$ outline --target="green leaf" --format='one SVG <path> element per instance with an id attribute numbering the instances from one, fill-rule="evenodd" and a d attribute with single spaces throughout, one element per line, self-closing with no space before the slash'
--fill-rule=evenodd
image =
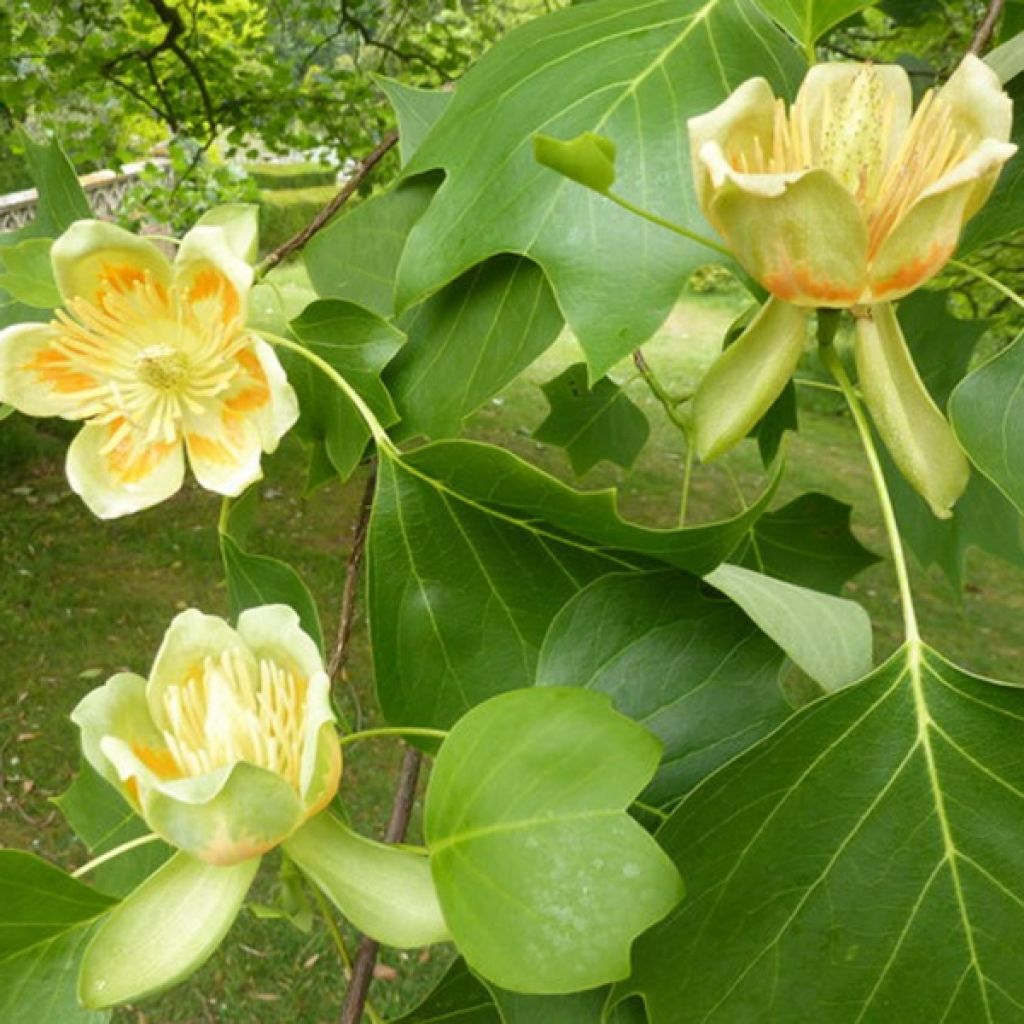
<path id="1" fill-rule="evenodd" d="M 985 55 L 984 60 L 997 74 L 1004 85 L 1008 83 L 1017 76 L 1024 73 L 1024 31 L 1019 31 Z M 1005 38 L 1007 23 L 1010 19 L 1008 12 L 1001 27 L 1000 36 Z M 1018 20 L 1021 16 L 1022 12 L 1017 14 Z"/>
<path id="2" fill-rule="evenodd" d="M 674 915 L 642 938 L 636 949 L 634 977 L 622 990 L 644 994 L 652 1018 L 662 1024 L 746 1020 L 753 1006 L 759 1019 L 817 1023 L 826 1007 L 829 1024 L 1019 1020 L 1024 991 L 1019 951 L 1007 938 L 1024 928 L 1024 855 L 1015 837 L 1024 811 L 1024 761 L 1019 757 L 1024 690 L 967 675 L 926 647 L 904 647 L 867 681 L 807 706 L 770 737 L 723 769 L 688 797 L 657 835 L 687 877 L 689 898 Z"/>
<path id="3" fill-rule="evenodd" d="M 36 216 L 31 223 L 15 232 L 0 232 L 0 253 L 28 239 L 39 238 L 54 239 L 76 220 L 93 216 L 88 201 L 79 183 L 74 169 L 56 141 L 39 144 L 23 129 L 18 128 L 18 137 L 30 175 L 39 193 Z M 0 327 L 18 323 L 49 319 L 47 314 L 39 308 L 22 303 L 0 285 Z"/>
<path id="4" fill-rule="evenodd" d="M 554 531 L 498 514 L 382 454 L 368 541 L 368 604 L 378 698 L 385 716 L 391 722 L 448 727 L 468 709 L 499 692 L 531 685 L 538 651 L 548 625 L 563 603 L 586 583 L 623 564 L 583 542 L 561 537 Z"/>
<path id="5" fill-rule="evenodd" d="M 590 388 L 586 365 L 578 362 L 542 386 L 550 407 L 549 415 L 533 433 L 536 440 L 566 448 L 576 476 L 581 476 L 602 460 L 608 460 L 626 469 L 630 468 L 648 439 L 650 428 L 647 418 L 618 385 L 608 377 L 602 377 Z"/>
<path id="6" fill-rule="evenodd" d="M 384 317 L 390 317 L 394 312 L 393 294 L 396 269 L 410 229 L 426 209 L 436 191 L 437 181 L 421 178 L 401 185 L 384 194 L 364 201 L 317 233 L 303 249 L 303 258 L 312 284 L 322 298 L 344 299 L 361 305 Z"/>
<path id="7" fill-rule="evenodd" d="M 92 858 L 105 853 L 131 840 L 147 834 L 150 830 L 110 784 L 100 777 L 84 758 L 80 770 L 68 789 L 53 800 L 69 824 L 88 849 Z M 91 877 L 99 889 L 113 896 L 124 896 L 156 870 L 170 856 L 171 848 L 163 842 L 155 841 L 120 855 L 96 868 Z"/>
<path id="8" fill-rule="evenodd" d="M 384 944 L 401 948 L 418 947 L 446 941 L 451 938 L 440 910 L 427 859 L 423 854 L 375 842 L 357 834 L 329 813 L 321 813 L 308 821 L 284 843 L 284 850 L 313 882 L 326 893 L 342 913 L 363 933 Z"/>
<path id="9" fill-rule="evenodd" d="M 824 494 L 810 491 L 758 519 L 752 526 L 749 538 L 730 560 L 759 572 L 814 590 L 838 594 L 844 584 L 880 558 L 862 546 L 850 530 L 851 506 Z"/>
<path id="10" fill-rule="evenodd" d="M 458 948 L 472 968 L 500 986 L 527 993 L 553 994 L 586 989 L 627 976 L 630 944 L 637 935 L 667 913 L 682 896 L 681 879 L 654 840 L 624 810 L 649 780 L 659 761 L 660 745 L 646 730 L 612 711 L 606 696 L 568 688 L 534 689 L 500 695 L 470 712 L 455 725 L 438 753 L 426 795 L 424 828 L 432 870 L 443 912 Z"/>
<path id="11" fill-rule="evenodd" d="M 507 991 L 493 986 L 488 986 L 500 1011 L 503 1024 L 647 1024 L 647 1017 L 638 1001 L 629 1001 L 614 1008 L 606 1019 L 604 1011 L 610 992 L 608 987 L 568 995 L 552 996 L 526 995 Z"/>
<path id="12" fill-rule="evenodd" d="M 402 419 L 401 435 L 422 434 L 435 439 L 460 433 L 463 419 L 535 360 L 556 338 L 564 322 L 543 272 L 533 262 L 504 253 L 477 266 L 402 316 L 398 324 L 408 339 L 383 374 Z M 315 236 L 303 252 L 311 279 L 320 296 L 356 301 L 384 317 L 392 316 L 395 272 L 409 232 L 434 195 L 436 183 L 418 178 L 378 198 L 368 200 Z"/>
<path id="13" fill-rule="evenodd" d="M 6 849 L 0 852 L 0 1017 L 8 1024 L 38 1024 L 51 1021 L 63 1024 L 100 1024 L 108 1015 L 80 1009 L 75 994 L 78 960 L 93 922 L 111 906 L 112 900 L 77 881 L 44 860 L 25 852 Z"/>
<path id="14" fill-rule="evenodd" d="M 1024 383 L 1024 332 L 1014 342 L 961 381 L 950 398 L 949 415 L 958 440 L 973 462 L 1019 510 L 1024 513 L 1024 455 L 1020 443 L 1021 432 L 1024 428 L 1024 398 L 1021 394 Z"/>
<path id="15" fill-rule="evenodd" d="M 533 136 L 533 153 L 537 162 L 584 186 L 605 194 L 614 183 L 616 177 L 615 168 L 616 146 L 611 140 L 593 132 L 587 131 L 570 140 L 565 141 L 540 133 Z"/>
<path id="16" fill-rule="evenodd" d="M 876 0 L 757 0 L 760 7 L 787 30 L 807 50 L 830 29 L 855 14 L 873 5 Z"/>
<path id="17" fill-rule="evenodd" d="M 79 979 L 78 996 L 85 1007 L 101 1008 L 139 999 L 169 987 L 196 971 L 216 949 L 236 917 L 258 867 L 259 857 L 227 867 L 216 867 L 179 852 L 118 905 L 100 925 L 84 953 Z"/>
<path id="18" fill-rule="evenodd" d="M 696 571 L 708 571 L 726 557 L 770 499 L 772 488 L 740 518 L 681 530 L 655 530 L 628 523 L 617 515 L 614 491 L 578 492 L 498 447 L 456 440 L 428 445 L 396 460 L 382 453 L 368 545 L 368 603 L 378 696 L 386 718 L 396 723 L 449 727 L 467 709 L 500 692 L 532 685 L 539 648 L 554 614 L 583 586 L 607 572 L 649 565 L 653 557 Z"/>
<path id="19" fill-rule="evenodd" d="M 381 371 L 399 349 L 404 338 L 402 332 L 372 312 L 349 302 L 334 300 L 322 300 L 313 303 L 289 325 L 300 342 L 328 362 L 365 400 L 381 424 L 387 426 L 397 421 L 398 415 L 380 376 Z M 346 480 L 360 463 L 370 437 L 369 429 L 353 404 L 322 371 L 295 353 L 282 352 L 288 376 L 299 397 L 301 414 L 297 430 L 309 441 L 324 441 L 327 453 L 339 476 Z"/>
<path id="20" fill-rule="evenodd" d="M 541 686 L 578 686 L 608 694 L 619 711 L 640 722 L 662 740 L 663 760 L 643 799 L 661 805 L 673 801 L 721 765 L 769 733 L 793 711 L 779 684 L 784 658 L 778 647 L 733 603 L 715 596 L 698 578 L 673 570 L 657 572 L 609 575 L 592 583 L 566 604 L 551 624 L 542 648 L 536 678 Z"/>
<path id="21" fill-rule="evenodd" d="M 0 248 L 0 257 L 4 270 L 0 275 L 0 289 L 5 289 L 15 300 L 40 309 L 52 309 L 61 304 L 61 297 L 54 280 L 49 255 L 52 239 L 28 238 L 16 244 Z"/>
<path id="22" fill-rule="evenodd" d="M 502 255 L 482 263 L 403 316 L 399 322 L 409 338 L 383 376 L 402 417 L 401 435 L 423 434 L 434 439 L 460 434 L 464 419 L 541 355 L 556 339 L 564 322 L 543 272 L 534 263 L 512 255 Z"/>
<path id="23" fill-rule="evenodd" d="M 453 962 L 437 985 L 415 1008 L 393 1022 L 393 1024 L 495 1024 L 506 1024 L 495 1006 L 490 991 L 468 968 L 461 957 Z"/>
<path id="24" fill-rule="evenodd" d="M 791 584 L 735 565 L 723 564 L 705 576 L 705 580 L 732 600 L 813 680 L 828 690 L 838 689 L 864 677 L 873 668 L 871 623 L 866 611 L 853 601 Z"/>
<path id="25" fill-rule="evenodd" d="M 248 488 L 240 498 L 230 503 L 226 520 L 222 520 L 219 529 L 219 539 L 233 617 L 237 618 L 243 610 L 268 604 L 286 604 L 298 614 L 302 628 L 316 643 L 322 654 L 325 650 L 322 629 L 315 599 L 297 571 L 284 561 L 248 552 L 244 547 L 255 514 L 259 496 L 259 485 Z"/>
<path id="26" fill-rule="evenodd" d="M 747 0 L 599 0 L 542 17 L 506 35 L 460 82 L 453 99 L 405 170 L 408 177 L 440 167 L 447 175 L 432 205 L 412 229 L 399 272 L 398 305 L 405 309 L 495 253 L 516 251 L 542 266 L 596 378 L 645 341 L 667 317 L 690 273 L 709 259 L 707 249 L 634 216 L 599 195 L 567 181 L 534 162 L 530 141 L 538 130 L 563 140 L 593 130 L 616 144 L 619 190 L 625 198 L 677 222 L 693 225 L 697 217 L 684 125 L 685 116 L 711 109 L 756 69 L 768 76 L 781 95 L 791 94 L 804 70 L 790 42 Z"/>
<path id="27" fill-rule="evenodd" d="M 403 166 L 407 164 L 420 145 L 432 126 L 439 118 L 450 102 L 453 94 L 449 91 L 435 90 L 413 87 L 398 80 L 375 74 L 374 80 L 387 97 L 398 119 L 399 129 L 399 148 Z"/>

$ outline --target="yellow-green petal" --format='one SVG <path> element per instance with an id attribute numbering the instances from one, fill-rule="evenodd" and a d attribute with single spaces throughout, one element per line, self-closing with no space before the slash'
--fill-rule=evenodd
<path id="1" fill-rule="evenodd" d="M 980 141 L 986 138 L 1004 142 L 1008 141 L 1012 132 L 1013 109 L 1012 101 L 1003 88 L 996 72 L 986 62 L 969 53 L 939 92 L 936 98 L 948 104 L 958 133 Z"/>
<path id="2" fill-rule="evenodd" d="M 30 416 L 61 416 L 68 419 L 82 419 L 96 412 L 96 404 L 92 396 L 99 383 L 96 379 L 72 367 L 66 355 L 57 350 L 53 343 L 60 337 L 60 330 L 52 324 L 29 323 L 10 326 L 0 331 L 0 403 L 5 403 Z"/>
<path id="3" fill-rule="evenodd" d="M 953 506 L 968 483 L 969 466 L 949 424 L 929 395 L 914 365 L 892 306 L 886 303 L 870 307 L 870 316 L 858 317 L 855 339 L 855 354 L 860 388 L 879 434 L 898 468 L 911 485 L 924 497 L 937 517 L 949 518 Z"/>
<path id="4" fill-rule="evenodd" d="M 915 289 L 939 272 L 956 250 L 963 224 L 988 196 L 1003 165 L 1016 152 L 1016 146 L 986 139 L 963 161 L 922 192 L 884 240 L 870 263 L 870 294 L 872 302 L 896 300 Z"/>
<path id="5" fill-rule="evenodd" d="M 235 413 L 219 398 L 200 411 L 186 410 L 182 425 L 189 464 L 198 482 L 203 488 L 230 497 L 238 496 L 251 484 L 262 478 L 261 457 L 263 446 L 259 425 L 255 418 L 244 412 Z"/>
<path id="6" fill-rule="evenodd" d="M 236 917 L 259 865 L 257 859 L 226 868 L 211 867 L 180 853 L 171 858 L 109 913 L 86 949 L 81 964 L 78 985 L 78 1000 L 88 1009 L 100 1009 L 152 995 L 179 982 L 197 970 L 217 948 Z"/>
<path id="7" fill-rule="evenodd" d="M 142 815 L 151 828 L 173 845 L 210 865 L 231 865 L 262 855 L 290 836 L 307 817 L 296 792 L 283 777 L 270 770 L 243 761 L 199 776 L 155 781 L 150 786 L 140 785 Z"/>
<path id="8" fill-rule="evenodd" d="M 93 690 L 82 699 L 71 713 L 71 719 L 80 729 L 83 754 L 94 770 L 138 806 L 131 787 L 125 785 L 125 780 L 102 750 L 103 737 L 118 737 L 124 742 L 135 747 L 139 755 L 146 757 L 146 751 L 163 751 L 164 742 L 152 719 L 146 699 L 146 681 L 134 673 L 122 672 L 110 677 L 104 685 Z"/>
<path id="9" fill-rule="evenodd" d="M 229 247 L 234 254 L 247 263 L 254 263 L 258 254 L 259 215 L 258 205 L 249 203 L 230 203 L 213 207 L 201 216 L 195 226 L 210 226 L 222 229 Z"/>
<path id="10" fill-rule="evenodd" d="M 50 254 L 55 280 L 65 304 L 79 298 L 101 307 L 104 293 L 112 290 L 118 292 L 130 291 L 148 274 L 153 282 L 167 286 L 171 279 L 171 268 L 169 262 L 154 244 L 110 223 L 96 220 L 81 220 L 74 223 L 55 241 Z"/>
<path id="11" fill-rule="evenodd" d="M 714 188 L 710 170 L 700 155 L 706 143 L 715 143 L 726 158 L 752 152 L 756 140 L 766 152 L 770 150 L 775 112 L 775 96 L 769 83 L 763 78 L 754 78 L 744 82 L 720 104 L 709 112 L 689 119 L 687 123 L 695 188 L 699 204 L 706 213 Z"/>
<path id="12" fill-rule="evenodd" d="M 736 173 L 711 144 L 701 152 L 711 168 L 716 188 L 708 210 L 709 218 L 745 269 L 774 296 L 787 302 L 806 307 L 846 308 L 859 301 L 866 285 L 868 236 L 864 218 L 852 196 L 827 171 L 817 170 L 791 175 L 758 175 Z"/>
<path id="13" fill-rule="evenodd" d="M 338 908 L 359 930 L 382 943 L 400 948 L 412 948 L 451 940 L 441 911 L 426 855 L 377 843 L 356 834 L 328 813 L 322 813 L 305 824 L 284 846 L 285 851 L 311 880 L 320 887 Z"/>
<path id="14" fill-rule="evenodd" d="M 180 442 L 143 442 L 132 429 L 118 436 L 125 421 L 115 420 L 108 423 L 87 423 L 73 440 L 67 452 L 66 471 L 70 485 L 94 514 L 103 519 L 115 518 L 150 507 L 177 493 L 184 481 L 184 460 Z"/>
<path id="15" fill-rule="evenodd" d="M 807 330 L 805 310 L 771 297 L 739 338 L 722 353 L 701 381 L 695 394 L 693 411 L 697 452 L 703 461 L 717 457 L 742 440 L 769 409 L 793 374 L 806 344 Z"/>

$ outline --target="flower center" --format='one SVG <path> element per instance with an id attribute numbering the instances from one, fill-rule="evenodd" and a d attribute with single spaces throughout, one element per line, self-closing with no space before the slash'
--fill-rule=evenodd
<path id="1" fill-rule="evenodd" d="M 137 366 L 139 380 L 155 389 L 170 391 L 180 388 L 189 377 L 189 362 L 184 353 L 165 345 L 155 345 L 143 350 L 138 357 Z"/>
<path id="2" fill-rule="evenodd" d="M 270 770 L 284 778 L 298 793 L 300 786 L 307 690 L 307 681 L 266 657 L 254 663 L 236 650 L 223 653 L 218 659 L 208 655 L 183 684 L 168 686 L 161 697 L 168 727 L 162 732 L 169 751 L 182 776 L 196 776 L 242 761 Z"/>
<path id="3" fill-rule="evenodd" d="M 819 168 L 828 171 L 851 195 L 864 212 L 869 234 L 869 256 L 873 254 L 922 192 L 962 160 L 977 142 L 955 124 L 950 106 L 931 89 L 919 105 L 897 149 L 890 145 L 897 99 L 872 65 L 863 66 L 841 93 L 837 88 L 825 89 L 819 107 L 813 111 L 806 99 L 787 109 L 784 100 L 777 99 L 771 139 L 764 143 L 756 136 L 752 145 L 730 157 L 731 164 L 743 174 L 792 174 Z"/>

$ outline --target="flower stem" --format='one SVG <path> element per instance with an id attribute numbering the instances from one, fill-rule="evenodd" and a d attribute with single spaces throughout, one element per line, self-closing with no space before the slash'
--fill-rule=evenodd
<path id="1" fill-rule="evenodd" d="M 967 263 L 952 258 L 948 265 L 953 266 L 983 281 L 1000 292 L 1020 307 L 1024 309 L 1024 298 L 1015 291 L 1004 284 L 993 276 Z"/>
<path id="2" fill-rule="evenodd" d="M 905 638 L 908 644 L 918 644 L 920 637 L 910 584 L 908 567 L 895 513 L 869 424 L 856 391 L 835 349 L 829 340 L 820 345 L 819 353 L 823 363 L 837 381 L 852 415 L 872 476 L 881 509 L 898 584 L 903 617 Z"/>
<path id="3" fill-rule="evenodd" d="M 255 332 L 273 345 L 292 351 L 314 365 L 330 379 L 357 409 L 378 446 L 394 455 L 399 453 L 376 417 L 365 401 L 334 367 L 315 352 L 295 341 L 258 328 Z"/>
<path id="4" fill-rule="evenodd" d="M 134 849 L 150 843 L 161 838 L 157 833 L 150 833 L 126 842 L 94 858 L 71 873 L 70 877 L 77 879 L 82 876 L 89 873 L 106 862 Z"/>
<path id="5" fill-rule="evenodd" d="M 624 209 L 646 220 L 727 257 L 732 260 L 732 254 L 729 249 L 716 241 L 659 216 L 634 204 L 628 200 L 610 191 L 603 193 L 606 197 Z"/>
<path id="6" fill-rule="evenodd" d="M 362 740 L 394 736 L 417 736 L 433 738 L 444 740 L 448 735 L 449 731 L 423 727 L 382 727 L 363 730 L 340 737 L 340 745 L 345 746 Z"/>

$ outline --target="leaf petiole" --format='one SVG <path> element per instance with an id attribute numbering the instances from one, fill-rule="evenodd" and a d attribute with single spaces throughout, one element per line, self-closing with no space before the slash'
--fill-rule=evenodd
<path id="1" fill-rule="evenodd" d="M 1020 307 L 1024 309 L 1024 298 L 1019 294 L 988 273 L 967 263 L 952 258 L 948 264 L 966 272 L 994 288 Z"/>
<path id="2" fill-rule="evenodd" d="M 698 244 L 725 256 L 732 262 L 733 256 L 729 249 L 716 241 L 666 219 L 637 205 L 609 190 L 602 193 L 610 200 L 629 212 Z"/>
<path id="3" fill-rule="evenodd" d="M 354 732 L 341 737 L 339 741 L 342 747 L 362 740 L 395 736 L 417 736 L 444 740 L 448 735 L 448 731 L 424 727 L 380 727 Z"/>

